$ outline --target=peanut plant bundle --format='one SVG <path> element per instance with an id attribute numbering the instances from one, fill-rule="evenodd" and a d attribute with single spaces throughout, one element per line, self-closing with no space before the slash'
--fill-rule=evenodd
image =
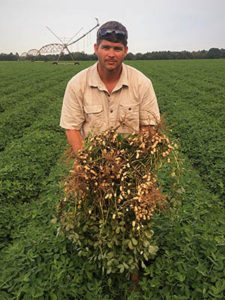
<path id="1" fill-rule="evenodd" d="M 151 240 L 153 235 L 152 224 L 152 215 L 157 211 L 162 211 L 169 205 L 168 201 L 161 191 L 157 178 L 157 172 L 161 167 L 170 163 L 174 147 L 165 133 L 160 124 L 155 127 L 154 133 L 148 131 L 126 135 L 119 134 L 116 130 L 109 130 L 95 136 L 91 136 L 86 139 L 83 149 L 76 154 L 72 167 L 64 182 L 64 197 L 58 206 L 59 230 L 75 243 L 79 255 L 87 258 L 90 262 L 94 262 L 107 274 L 127 271 L 127 274 L 138 269 L 140 265 L 144 268 L 147 261 L 156 255 L 158 248 Z"/>

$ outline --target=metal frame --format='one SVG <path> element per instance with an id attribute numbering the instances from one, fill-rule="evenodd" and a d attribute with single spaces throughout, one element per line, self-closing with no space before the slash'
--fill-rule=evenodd
<path id="1" fill-rule="evenodd" d="M 57 60 L 54 64 L 58 64 L 60 58 L 64 51 L 65 49 L 68 52 L 72 60 L 76 65 L 78 63 L 74 60 L 73 56 L 68 47 L 71 45 L 76 43 L 82 39 L 92 31 L 99 26 L 99 22 L 98 18 L 95 18 L 97 22 L 97 24 L 92 28 L 84 34 L 77 39 L 72 42 L 70 42 L 80 31 L 82 28 L 70 39 L 68 43 L 64 43 L 50 28 L 46 26 L 46 28 L 62 43 L 55 43 L 49 44 L 42 46 L 39 50 L 35 49 L 32 49 L 28 51 L 26 56 L 35 56 L 48 53 L 59 53 Z M 23 56 L 25 56 L 25 53 L 23 53 Z"/>

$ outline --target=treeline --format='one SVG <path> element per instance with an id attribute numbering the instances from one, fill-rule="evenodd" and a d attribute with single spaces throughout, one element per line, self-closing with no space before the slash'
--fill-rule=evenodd
<path id="1" fill-rule="evenodd" d="M 130 52 L 126 55 L 126 60 L 159 60 L 182 59 L 214 59 L 225 58 L 225 49 L 213 48 L 207 50 L 191 51 L 193 52 L 187 51 L 157 51 L 142 53 L 138 53 L 134 54 Z M 20 57 L 18 53 L 14 54 L 12 53 L 8 54 L 0 53 L 0 61 L 14 61 L 21 60 L 40 61 L 38 60 L 45 61 L 54 61 L 58 59 L 58 55 L 50 55 L 52 54 L 46 55 L 32 56 Z M 79 61 L 97 60 L 97 56 L 94 54 L 87 54 L 83 52 L 73 52 L 72 55 L 74 60 Z M 60 60 L 68 61 L 72 61 L 71 55 L 67 54 L 62 54 Z"/>
<path id="2" fill-rule="evenodd" d="M 192 51 L 193 52 L 185 51 L 156 51 L 144 53 L 145 54 L 139 53 L 135 54 L 129 53 L 128 54 L 126 58 L 128 60 L 159 60 L 180 59 L 214 59 L 225 58 L 225 49 L 212 48 L 208 50 Z"/>

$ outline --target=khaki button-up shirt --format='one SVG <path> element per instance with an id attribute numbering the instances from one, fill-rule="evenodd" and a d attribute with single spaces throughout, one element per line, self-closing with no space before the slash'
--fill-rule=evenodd
<path id="1" fill-rule="evenodd" d="M 151 82 L 146 76 L 136 69 L 130 66 L 123 64 L 120 78 L 110 95 L 99 75 L 97 68 L 97 62 L 94 65 L 76 74 L 68 83 L 65 93 L 63 102 L 60 126 L 66 129 L 71 129 L 80 130 L 85 138 L 91 132 L 97 134 L 110 128 L 118 128 L 117 131 L 123 133 L 138 132 L 141 125 L 155 125 L 160 116 L 156 96 Z"/>

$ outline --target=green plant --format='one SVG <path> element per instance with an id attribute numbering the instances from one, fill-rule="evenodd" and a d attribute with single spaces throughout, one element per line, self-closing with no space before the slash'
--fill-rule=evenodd
<path id="1" fill-rule="evenodd" d="M 125 136 L 119 134 L 114 130 L 109 130 L 99 135 L 87 139 L 83 150 L 77 153 L 69 176 L 65 181 L 65 197 L 58 206 L 60 223 L 59 230 L 65 232 L 75 243 L 78 250 L 78 255 L 86 257 L 91 261 L 95 262 L 108 274 L 118 272 L 122 273 L 126 270 L 131 272 L 137 270 L 140 265 L 145 269 L 145 262 L 155 257 L 158 247 L 151 241 L 153 234 L 151 218 L 155 211 L 162 211 L 168 204 L 166 197 L 161 192 L 157 180 L 157 171 L 164 165 L 171 163 L 171 151 L 175 151 L 168 138 L 162 129 L 161 124 L 157 124 L 154 134 L 148 131 L 141 134 L 135 133 Z"/>

